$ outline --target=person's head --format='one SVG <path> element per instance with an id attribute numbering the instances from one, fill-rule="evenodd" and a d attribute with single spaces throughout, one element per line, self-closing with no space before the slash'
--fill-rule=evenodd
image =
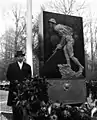
<path id="1" fill-rule="evenodd" d="M 22 51 L 17 51 L 15 55 L 15 57 L 18 62 L 22 62 L 24 58 L 25 54 L 24 55 Z"/>
<path id="2" fill-rule="evenodd" d="M 48 23 L 50 28 L 53 28 L 56 24 L 56 20 L 54 18 L 50 18 L 52 19 L 49 19 Z"/>

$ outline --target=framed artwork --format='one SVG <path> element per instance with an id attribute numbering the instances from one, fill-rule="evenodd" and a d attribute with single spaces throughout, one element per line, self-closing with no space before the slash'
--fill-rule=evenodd
<path id="1" fill-rule="evenodd" d="M 75 79 L 85 78 L 85 58 L 84 47 L 83 28 L 83 22 L 82 17 L 81 17 L 66 15 L 55 13 L 43 11 L 42 16 L 41 14 L 42 19 L 40 19 L 40 25 L 39 29 L 41 38 L 40 41 L 40 72 L 40 76 L 44 76 L 48 78 L 52 78 Z"/>

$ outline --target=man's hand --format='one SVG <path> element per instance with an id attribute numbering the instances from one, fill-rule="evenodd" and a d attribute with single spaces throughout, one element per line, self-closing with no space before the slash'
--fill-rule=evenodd
<path id="1" fill-rule="evenodd" d="M 59 43 L 56 48 L 57 49 L 61 49 L 62 47 L 61 43 L 60 45 Z"/>

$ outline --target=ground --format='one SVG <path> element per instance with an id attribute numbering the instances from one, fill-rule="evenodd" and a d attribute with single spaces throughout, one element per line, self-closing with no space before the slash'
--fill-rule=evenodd
<path id="1" fill-rule="evenodd" d="M 0 90 L 0 120 L 12 120 L 12 112 L 11 107 L 8 107 L 7 104 L 8 91 L 2 90 Z"/>

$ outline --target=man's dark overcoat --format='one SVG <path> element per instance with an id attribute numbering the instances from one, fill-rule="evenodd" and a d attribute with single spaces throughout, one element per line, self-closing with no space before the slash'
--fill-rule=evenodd
<path id="1" fill-rule="evenodd" d="M 14 97 L 13 91 L 15 91 L 16 87 L 15 83 L 14 85 L 16 79 L 17 80 L 21 83 L 23 81 L 24 81 L 25 78 L 29 78 L 27 79 L 31 78 L 31 69 L 30 65 L 26 64 L 28 63 L 23 62 L 23 65 L 21 70 L 17 62 L 9 64 L 7 71 L 6 77 L 8 78 L 6 79 L 10 81 L 9 91 L 7 104 L 8 106 L 12 106 L 13 104 L 13 100 L 15 96 Z"/>

